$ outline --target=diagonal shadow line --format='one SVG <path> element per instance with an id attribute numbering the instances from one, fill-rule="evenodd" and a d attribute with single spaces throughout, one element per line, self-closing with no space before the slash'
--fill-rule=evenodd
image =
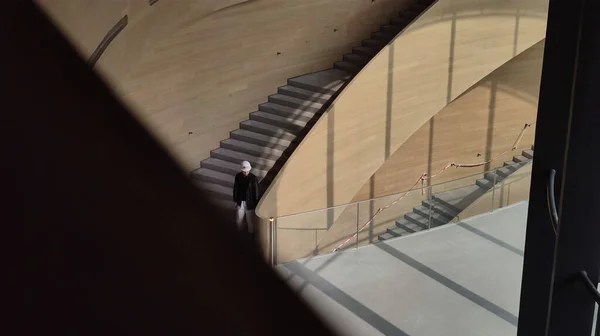
<path id="1" fill-rule="evenodd" d="M 335 106 L 333 106 L 326 115 L 327 119 L 327 165 L 326 178 L 327 206 L 332 207 L 334 203 L 334 164 L 335 142 L 335 136 L 334 132 L 335 122 Z M 334 211 L 327 211 L 327 229 L 330 229 L 334 222 Z"/>
<path id="2" fill-rule="evenodd" d="M 312 271 L 313 273 L 317 274 L 328 266 L 340 256 L 342 255 L 341 253 L 337 253 L 332 256 L 328 258 L 325 262 Z M 309 283 L 305 278 L 304 281 L 302 285 L 297 289 L 297 293 L 301 293 Z M 310 258 L 303 263 L 302 264 L 303 266 L 306 265 L 311 258 Z"/>
<path id="3" fill-rule="evenodd" d="M 489 106 L 488 123 L 486 140 L 485 155 L 485 164 L 484 171 L 488 171 L 492 169 L 491 168 L 492 149 L 494 137 L 494 127 L 495 121 L 496 105 L 498 86 L 498 81 L 494 79 L 491 81 L 490 90 L 490 99 Z"/>
<path id="4" fill-rule="evenodd" d="M 520 8 L 517 8 L 516 17 L 515 28 L 513 46 L 513 57 L 517 55 L 518 46 L 518 42 L 520 23 L 520 16 L 521 18 Z"/>
<path id="5" fill-rule="evenodd" d="M 387 91 L 386 115 L 385 134 L 385 140 L 384 157 L 387 161 L 391 154 L 391 127 L 392 119 L 394 84 L 394 58 L 395 56 L 394 51 L 395 47 L 394 43 L 389 45 L 388 66 Z"/>
<path id="6" fill-rule="evenodd" d="M 492 242 L 518 255 L 522 257 L 524 256 L 524 251 L 495 237 L 465 223 L 460 222 L 455 224 L 461 227 Z"/>
<path id="7" fill-rule="evenodd" d="M 518 326 L 518 317 L 466 288 L 448 278 L 416 260 L 405 254 L 384 243 L 374 244 L 377 247 L 426 275 L 453 291 L 476 304 L 501 318 L 516 327 Z"/>
<path id="8" fill-rule="evenodd" d="M 446 103 L 449 104 L 452 100 L 452 91 L 453 79 L 454 63 L 455 53 L 456 33 L 457 15 L 455 11 L 452 16 L 451 32 L 450 41 L 450 47 L 448 61 L 449 61 L 448 66 L 448 75 L 447 90 L 447 94 Z"/>
<path id="9" fill-rule="evenodd" d="M 347 309 L 385 335 L 389 335 L 408 336 L 408 334 L 397 327 L 358 301 L 353 298 L 343 291 L 328 281 L 296 261 L 283 265 L 289 270 L 302 278 L 323 293 Z"/>

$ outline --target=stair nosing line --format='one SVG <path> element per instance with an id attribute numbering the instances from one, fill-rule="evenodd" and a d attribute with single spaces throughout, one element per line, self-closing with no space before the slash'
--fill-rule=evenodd
<path id="1" fill-rule="evenodd" d="M 199 169 L 204 168 L 211 171 L 226 175 L 224 171 L 232 172 L 233 166 L 226 166 L 220 167 L 223 171 L 203 166 L 204 161 L 210 166 L 219 167 L 219 161 L 227 162 L 233 165 L 234 163 L 211 156 L 220 149 L 249 156 L 255 162 L 275 162 L 267 169 L 265 163 L 260 164 L 265 170 L 259 170 L 265 173 L 260 182 L 261 189 L 269 191 L 279 173 L 286 168 L 288 160 L 321 118 L 324 113 L 330 109 L 340 95 L 354 80 L 357 74 L 379 54 L 382 49 L 402 34 L 411 23 L 415 21 L 437 1 L 433 1 L 432 3 L 424 7 L 417 16 L 409 20 L 398 32 L 393 33 L 380 29 L 374 32 L 366 39 L 352 49 L 356 59 L 367 59 L 364 65 L 354 63 L 343 58 L 340 62 L 335 62 L 331 68 L 312 72 L 288 78 L 285 85 L 278 87 L 275 93 L 269 96 L 266 101 L 260 104 L 257 111 L 258 120 L 252 119 L 250 114 L 248 120 L 240 122 L 239 128 L 230 132 L 230 139 L 242 143 L 246 143 L 250 146 L 243 152 L 234 149 L 237 143 L 232 143 L 230 148 L 222 147 L 222 143 L 228 139 L 221 140 L 218 147 L 211 151 L 209 158 L 202 160 Z M 233 133 L 238 130 L 256 134 L 261 137 L 254 139 L 255 142 L 268 143 L 267 138 L 280 139 L 290 144 L 284 145 L 272 144 L 283 148 L 276 150 L 282 154 L 273 154 L 271 150 L 263 154 L 266 156 L 280 156 L 273 159 L 257 156 L 256 151 L 260 151 L 260 147 L 269 148 L 269 147 L 241 139 L 252 139 L 251 134 L 237 134 L 238 139 L 233 139 Z M 298 79 L 305 76 L 315 75 L 325 71 L 336 71 L 325 75 L 333 79 L 334 87 L 338 86 L 337 81 L 341 83 L 337 89 L 331 89 L 326 86 L 320 87 L 324 78 L 316 78 L 314 84 L 310 84 L 312 79 L 308 79 L 304 82 Z M 279 92 L 280 89 L 292 93 L 297 90 L 297 95 L 305 97 L 308 93 L 319 95 L 327 95 L 328 97 L 324 103 L 313 101 L 309 99 L 297 97 Z M 260 106 L 270 107 L 264 104 L 272 104 L 275 111 L 278 105 L 282 107 L 281 114 L 260 110 Z M 384 36 L 392 35 L 391 40 L 386 42 L 373 38 L 373 34 Z M 271 96 L 275 100 L 287 101 L 291 105 L 301 104 L 299 108 L 270 101 Z M 350 72 L 337 68 L 336 64 L 340 64 L 344 67 L 356 68 L 356 72 Z M 365 52 L 369 50 L 369 55 L 362 55 L 354 52 L 355 48 L 364 48 Z M 270 119 L 266 116 L 261 117 L 260 112 L 274 116 L 272 123 L 259 120 Z M 284 116 L 289 110 L 293 110 L 292 119 Z M 309 110 L 301 110 L 303 102 L 307 102 Z M 300 116 L 301 112 L 311 113 L 316 110 L 312 116 Z M 376 44 L 376 47 L 364 46 L 365 41 Z M 322 105 L 317 108 L 313 105 Z M 299 120 L 301 117 L 307 121 Z M 242 148 L 242 144 L 237 144 Z"/>

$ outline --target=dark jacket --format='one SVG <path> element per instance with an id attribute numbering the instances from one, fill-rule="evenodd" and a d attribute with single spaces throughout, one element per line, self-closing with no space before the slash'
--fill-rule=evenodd
<path id="1" fill-rule="evenodd" d="M 235 179 L 233 193 L 233 197 L 238 206 L 241 205 L 241 201 L 246 201 L 246 210 L 254 210 L 256 207 L 260 198 L 259 190 L 258 181 L 257 177 L 250 172 L 246 177 L 241 172 L 235 175 Z"/>

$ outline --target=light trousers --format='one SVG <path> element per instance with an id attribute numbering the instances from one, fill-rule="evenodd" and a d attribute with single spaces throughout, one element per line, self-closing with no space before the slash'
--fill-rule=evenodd
<path id="1" fill-rule="evenodd" d="M 247 210 L 245 201 L 241 201 L 241 203 L 237 208 L 236 220 L 238 229 L 241 230 L 244 228 L 244 219 L 247 224 L 248 230 L 248 232 L 253 233 L 253 222 L 254 210 Z"/>

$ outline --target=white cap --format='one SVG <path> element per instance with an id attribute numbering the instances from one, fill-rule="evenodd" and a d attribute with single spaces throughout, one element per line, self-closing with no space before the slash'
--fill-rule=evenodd
<path id="1" fill-rule="evenodd" d="M 249 162 L 247 161 L 243 161 L 241 165 L 241 171 L 246 172 L 250 172 L 251 168 L 252 168 Z"/>

